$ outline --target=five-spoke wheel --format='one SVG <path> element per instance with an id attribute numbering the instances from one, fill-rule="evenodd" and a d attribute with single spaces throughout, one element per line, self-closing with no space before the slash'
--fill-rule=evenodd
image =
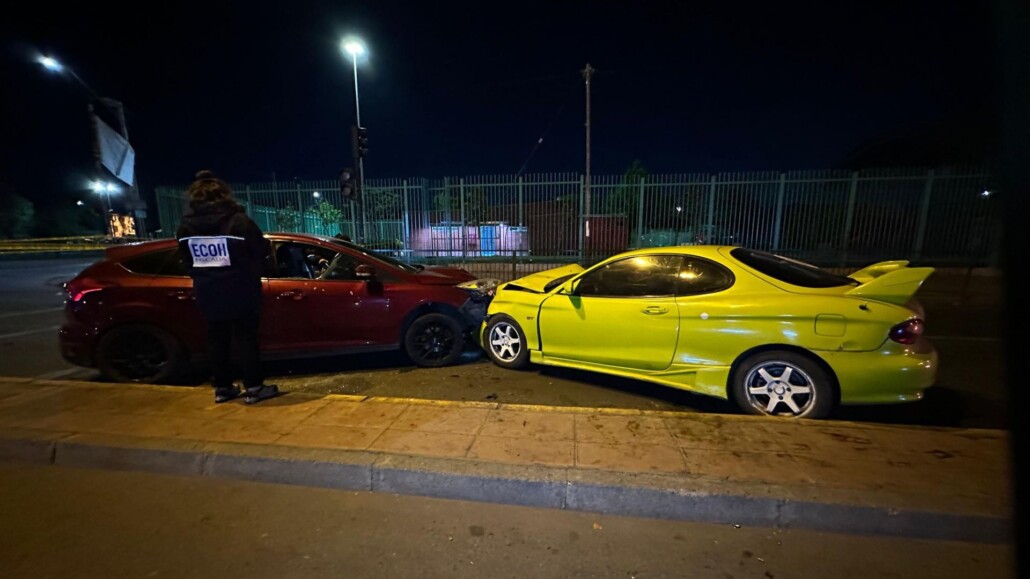
<path id="1" fill-rule="evenodd" d="M 499 366 L 515 369 L 525 367 L 529 360 L 529 355 L 524 332 L 517 322 L 512 318 L 506 315 L 497 315 L 490 320 L 484 333 L 484 344 L 486 352 L 492 361 Z"/>

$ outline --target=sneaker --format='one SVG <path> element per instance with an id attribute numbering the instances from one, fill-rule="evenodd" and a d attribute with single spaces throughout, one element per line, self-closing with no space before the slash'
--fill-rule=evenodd
<path id="1" fill-rule="evenodd" d="M 272 398 L 279 396 L 281 393 L 276 385 L 264 385 L 247 389 L 245 395 L 245 404 L 253 404 Z"/>
<path id="2" fill-rule="evenodd" d="M 240 387 L 232 386 L 228 388 L 215 388 L 215 401 L 217 405 L 237 398 L 241 393 Z"/>

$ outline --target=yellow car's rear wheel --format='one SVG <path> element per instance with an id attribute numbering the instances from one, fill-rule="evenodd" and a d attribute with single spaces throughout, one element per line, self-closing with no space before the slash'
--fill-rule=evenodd
<path id="1" fill-rule="evenodd" d="M 517 322 L 509 316 L 503 314 L 492 317 L 484 333 L 485 337 L 484 343 L 485 349 L 490 359 L 499 366 L 514 369 L 524 368 L 529 362 L 529 354 L 524 332 Z"/>
<path id="2" fill-rule="evenodd" d="M 799 418 L 823 418 L 831 413 L 836 403 L 835 390 L 831 376 L 821 367 L 803 355 L 787 351 L 768 351 L 751 356 L 740 363 L 734 373 L 731 390 L 733 397 L 742 410 L 750 414 Z"/>

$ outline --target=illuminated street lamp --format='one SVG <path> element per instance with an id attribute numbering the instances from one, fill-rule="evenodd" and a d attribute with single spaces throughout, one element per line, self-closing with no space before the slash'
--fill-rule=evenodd
<path id="1" fill-rule="evenodd" d="M 111 209 L 110 202 L 110 195 L 120 193 L 120 188 L 114 183 L 97 180 L 90 183 L 90 187 L 95 194 L 101 195 L 104 202 L 104 217 L 108 232 L 110 235 L 110 224 L 109 222 Z"/>
<path id="2" fill-rule="evenodd" d="M 104 193 L 108 194 L 113 193 L 118 193 L 120 190 L 118 186 L 113 183 L 109 182 L 99 181 L 95 181 L 90 184 L 91 189 L 96 193 Z"/>
<path id="3" fill-rule="evenodd" d="M 39 56 L 36 61 L 49 70 L 55 72 L 61 72 L 63 69 L 63 67 L 58 61 L 51 57 L 45 56 Z"/>

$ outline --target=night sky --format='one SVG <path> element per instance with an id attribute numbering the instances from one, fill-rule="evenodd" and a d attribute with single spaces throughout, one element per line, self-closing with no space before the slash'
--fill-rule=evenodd
<path id="1" fill-rule="evenodd" d="M 28 12 L 5 16 L 3 35 L 0 183 L 40 205 L 84 196 L 93 165 L 86 105 L 90 97 L 70 78 L 50 74 L 33 61 L 40 54 L 53 55 L 75 71 L 98 93 L 124 102 L 144 198 L 158 185 L 186 184 L 196 170 L 209 167 L 233 182 L 331 178 L 350 161 L 349 127 L 353 121 L 353 82 L 350 62 L 340 53 L 339 40 L 348 33 L 361 34 L 370 50 L 367 60 L 359 62 L 360 105 L 371 143 L 365 171 L 369 177 L 430 177 L 516 173 L 545 133 L 525 172 L 583 171 L 584 90 L 580 71 L 588 61 L 597 69 L 593 84 L 593 173 L 620 174 L 637 158 L 653 173 L 815 169 L 879 163 L 934 164 L 984 160 L 992 155 L 996 81 L 990 3 L 947 1 L 820 3 L 792 11 L 784 3 L 594 2 L 222 2 L 137 4 L 126 10 L 83 2 L 63 6 L 39 2 Z"/>

